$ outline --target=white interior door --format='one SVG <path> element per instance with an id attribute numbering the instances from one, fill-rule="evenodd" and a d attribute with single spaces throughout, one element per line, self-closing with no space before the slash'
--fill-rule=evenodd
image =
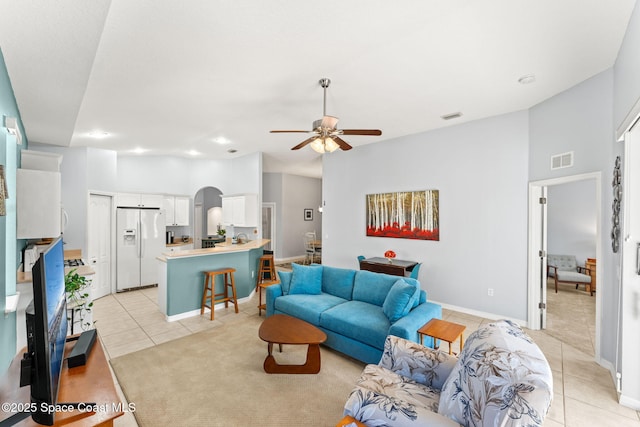
<path id="1" fill-rule="evenodd" d="M 635 409 L 640 409 L 640 364 L 637 359 L 640 351 L 640 340 L 638 339 L 640 327 L 640 167 L 640 125 L 636 125 L 625 137 L 625 148 L 623 188 L 623 221 L 624 225 L 621 242 L 622 254 L 622 281 L 621 314 L 622 320 L 621 370 L 622 377 L 620 402 Z"/>
<path id="2" fill-rule="evenodd" d="M 546 302 L 547 298 L 546 289 L 546 269 L 547 233 L 546 222 L 547 216 L 546 193 L 546 186 L 532 183 L 529 189 L 529 279 L 529 327 L 532 329 L 544 329 L 546 326 Z"/>
<path id="3" fill-rule="evenodd" d="M 87 261 L 97 274 L 93 275 L 91 286 L 92 298 L 96 299 L 111 293 L 112 288 L 111 271 L 112 271 L 111 264 L 112 245 L 111 241 L 112 231 L 112 197 L 110 196 L 95 194 L 90 194 L 88 226 L 88 248 Z"/>

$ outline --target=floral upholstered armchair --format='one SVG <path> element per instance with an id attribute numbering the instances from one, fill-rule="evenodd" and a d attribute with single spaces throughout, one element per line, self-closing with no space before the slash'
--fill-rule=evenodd
<path id="1" fill-rule="evenodd" d="M 344 414 L 368 426 L 541 426 L 550 407 L 553 395 L 551 370 L 547 361 L 540 349 L 517 325 L 509 321 L 503 320 L 490 324 L 472 333 L 467 340 L 459 358 L 420 345 L 394 336 L 387 336 L 384 352 L 379 364 L 366 366 L 354 389 L 346 402 Z"/>

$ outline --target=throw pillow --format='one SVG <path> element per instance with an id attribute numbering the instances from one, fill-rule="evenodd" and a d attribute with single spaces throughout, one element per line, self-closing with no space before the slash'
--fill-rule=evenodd
<path id="1" fill-rule="evenodd" d="M 293 271 L 289 293 L 290 294 L 321 294 L 322 280 L 322 274 L 323 268 L 321 265 L 305 266 L 293 263 L 292 266 Z"/>
<path id="2" fill-rule="evenodd" d="M 412 308 L 417 289 L 415 286 L 409 284 L 402 279 L 398 279 L 391 288 L 382 306 L 384 313 L 392 323 L 407 315 Z"/>

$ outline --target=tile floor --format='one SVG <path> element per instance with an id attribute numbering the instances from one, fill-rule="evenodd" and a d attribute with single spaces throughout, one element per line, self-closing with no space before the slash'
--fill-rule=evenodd
<path id="1" fill-rule="evenodd" d="M 593 321 L 588 310 L 594 299 L 580 292 L 554 294 L 550 289 L 549 300 L 548 331 L 528 331 L 547 357 L 553 371 L 555 395 L 551 410 L 545 420 L 545 426 L 640 426 L 640 413 L 617 404 L 617 394 L 610 373 L 593 361 Z M 168 323 L 158 310 L 156 301 L 157 287 L 106 296 L 95 301 L 93 315 L 108 357 L 112 358 L 149 347 L 209 328 L 215 328 L 227 322 L 240 321 L 247 316 L 257 316 L 257 296 L 240 305 L 240 312 L 237 316 L 232 309 L 215 311 L 216 320 L 210 321 L 207 315 Z M 491 320 L 444 309 L 443 318 L 466 326 L 465 336 Z M 137 426 L 135 419 L 131 413 L 115 420 L 115 426 Z M 576 314 L 576 305 L 587 317 L 587 322 Z M 460 351 L 456 342 L 452 349 Z M 585 322 L 592 326 L 585 329 Z"/>

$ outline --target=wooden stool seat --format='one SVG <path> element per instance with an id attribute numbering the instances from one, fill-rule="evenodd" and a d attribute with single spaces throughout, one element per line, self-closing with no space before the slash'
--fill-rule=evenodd
<path id="1" fill-rule="evenodd" d="M 211 320 L 214 320 L 214 307 L 216 303 L 224 302 L 226 308 L 228 308 L 228 303 L 233 302 L 235 309 L 235 313 L 239 312 L 238 307 L 235 284 L 233 272 L 237 271 L 233 268 L 220 268 L 220 269 L 205 271 L 203 272 L 205 277 L 201 308 L 201 315 L 204 314 L 205 307 L 211 309 Z M 218 275 L 222 276 L 223 286 L 223 291 L 219 293 L 215 294 L 215 280 Z M 229 287 L 231 290 L 231 297 L 229 294 Z M 210 305 L 207 305 L 207 300 L 209 300 Z"/>
<path id="2" fill-rule="evenodd" d="M 258 271 L 255 290 L 259 293 L 259 302 L 258 307 L 260 316 L 262 310 L 266 310 L 266 304 L 262 302 L 262 293 L 263 289 L 269 286 L 280 283 L 276 275 L 274 258 L 273 254 L 265 254 L 259 258 Z"/>

